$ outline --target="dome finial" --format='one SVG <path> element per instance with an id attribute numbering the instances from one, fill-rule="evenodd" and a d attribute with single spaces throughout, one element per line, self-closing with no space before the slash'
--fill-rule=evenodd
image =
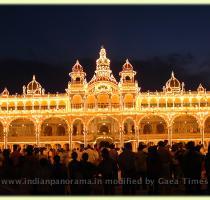
<path id="1" fill-rule="evenodd" d="M 34 74 L 32 79 L 33 79 L 34 82 L 35 80 L 35 76 Z"/>
<path id="2" fill-rule="evenodd" d="M 106 57 L 106 51 L 104 47 L 102 45 L 99 55 L 100 53 L 100 58 L 105 59 Z"/>
<path id="3" fill-rule="evenodd" d="M 171 76 L 173 78 L 175 78 L 173 69 L 172 71 Z"/>

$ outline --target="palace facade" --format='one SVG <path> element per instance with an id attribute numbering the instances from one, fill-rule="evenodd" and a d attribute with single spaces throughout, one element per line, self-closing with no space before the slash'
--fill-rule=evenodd
<path id="1" fill-rule="evenodd" d="M 192 140 L 206 144 L 210 141 L 210 93 L 200 84 L 196 91 L 185 91 L 184 84 L 177 80 L 173 72 L 163 88 L 163 91 L 149 92 L 141 92 L 140 88 L 136 79 L 136 73 L 128 59 L 124 64 L 120 73 L 120 81 L 117 82 L 110 68 L 110 61 L 106 55 L 106 51 L 102 46 L 96 64 L 96 69 L 92 78 L 88 83 L 86 80 L 86 74 L 83 68 L 77 60 L 69 74 L 70 78 L 66 92 L 62 94 L 46 94 L 44 89 L 33 75 L 32 81 L 26 86 L 23 86 L 23 93 L 20 95 L 10 95 L 8 90 L 5 88 L 0 97 L 0 147 L 10 147 L 14 144 L 18 144 L 22 146 L 26 144 L 33 144 L 40 146 L 68 145 L 72 148 L 82 144 L 86 145 L 100 142 L 105 140 L 110 142 L 114 142 L 117 146 L 122 146 L 124 142 L 133 142 L 135 149 L 139 141 L 150 142 L 156 142 L 160 140 L 167 140 L 171 143 L 181 141 L 187 141 Z"/>

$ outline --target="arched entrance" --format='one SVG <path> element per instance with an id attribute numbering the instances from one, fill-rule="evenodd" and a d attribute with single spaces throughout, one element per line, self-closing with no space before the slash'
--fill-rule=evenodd
<path id="1" fill-rule="evenodd" d="M 179 115 L 181 116 L 177 116 L 173 121 L 172 130 L 172 141 L 176 142 L 180 141 L 184 141 L 195 140 L 198 142 L 202 141 L 201 140 L 201 136 L 200 132 L 199 125 L 196 118 L 194 116 L 190 115 Z"/>
<path id="2" fill-rule="evenodd" d="M 204 126 L 204 136 L 206 145 L 208 146 L 208 145 L 210 141 L 210 117 L 209 115 L 205 121 Z"/>
<path id="3" fill-rule="evenodd" d="M 68 126 L 65 120 L 61 118 L 57 117 L 52 117 L 44 120 L 41 126 L 41 130 L 40 141 L 41 146 L 43 146 L 46 144 L 52 143 L 50 144 L 52 145 L 56 144 L 60 144 L 63 146 L 64 143 L 68 142 Z"/>
<path id="4" fill-rule="evenodd" d="M 24 144 L 33 144 L 33 146 L 36 142 L 35 127 L 35 126 L 33 121 L 27 118 L 17 118 L 19 119 L 14 119 L 9 125 L 8 135 L 7 138 L 7 142 L 10 147 L 11 148 L 13 144 L 19 144 L 23 147 Z"/>
<path id="5" fill-rule="evenodd" d="M 118 121 L 114 118 L 109 116 L 103 116 L 101 117 L 96 117 L 91 120 L 88 124 L 88 133 L 87 142 L 91 142 L 91 140 L 94 142 L 105 140 L 103 141 L 110 141 L 110 138 L 112 141 L 119 142 L 119 125 Z"/>
<path id="6" fill-rule="evenodd" d="M 3 150 L 4 144 L 4 130 L 3 132 L 4 128 L 3 130 L 3 125 L 0 121 L 0 149 Z"/>
<path id="7" fill-rule="evenodd" d="M 148 142 L 152 140 L 156 143 L 161 140 L 168 140 L 168 133 L 167 124 L 165 120 L 160 116 L 156 115 L 149 115 L 144 117 L 140 120 L 139 127 L 139 140 L 145 141 Z"/>

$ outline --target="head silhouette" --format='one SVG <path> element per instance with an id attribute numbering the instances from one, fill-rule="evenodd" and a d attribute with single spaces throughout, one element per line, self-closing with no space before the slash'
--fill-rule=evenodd
<path id="1" fill-rule="evenodd" d="M 86 162 L 87 160 L 88 162 L 89 155 L 88 157 L 88 152 L 87 154 L 86 152 L 82 154 L 82 160 Z"/>
<path id="2" fill-rule="evenodd" d="M 78 156 L 79 155 L 75 152 L 72 152 L 71 157 L 73 160 L 76 160 Z"/>

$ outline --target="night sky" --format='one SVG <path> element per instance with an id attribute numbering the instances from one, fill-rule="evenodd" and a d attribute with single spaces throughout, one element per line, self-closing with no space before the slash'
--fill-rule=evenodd
<path id="1" fill-rule="evenodd" d="M 35 74 L 37 79 L 47 92 L 64 92 L 70 79 L 69 74 L 74 63 L 78 59 L 86 71 L 88 82 L 92 77 L 96 66 L 95 62 L 99 55 L 99 51 L 102 44 L 107 51 L 107 55 L 111 61 L 111 68 L 117 80 L 119 80 L 119 73 L 127 57 L 137 72 L 137 78 L 142 91 L 149 91 L 161 90 L 166 81 L 170 78 L 171 71 L 174 70 L 176 76 L 180 81 L 184 81 L 186 90 L 195 90 L 200 82 L 209 90 L 210 84 L 210 6 L 108 6 L 75 6 L 71 5 L 59 6 L 2 6 L 0 8 L 0 88 L 1 92 L 6 85 L 11 93 L 22 93 L 22 86 L 32 80 L 32 75 Z"/>

